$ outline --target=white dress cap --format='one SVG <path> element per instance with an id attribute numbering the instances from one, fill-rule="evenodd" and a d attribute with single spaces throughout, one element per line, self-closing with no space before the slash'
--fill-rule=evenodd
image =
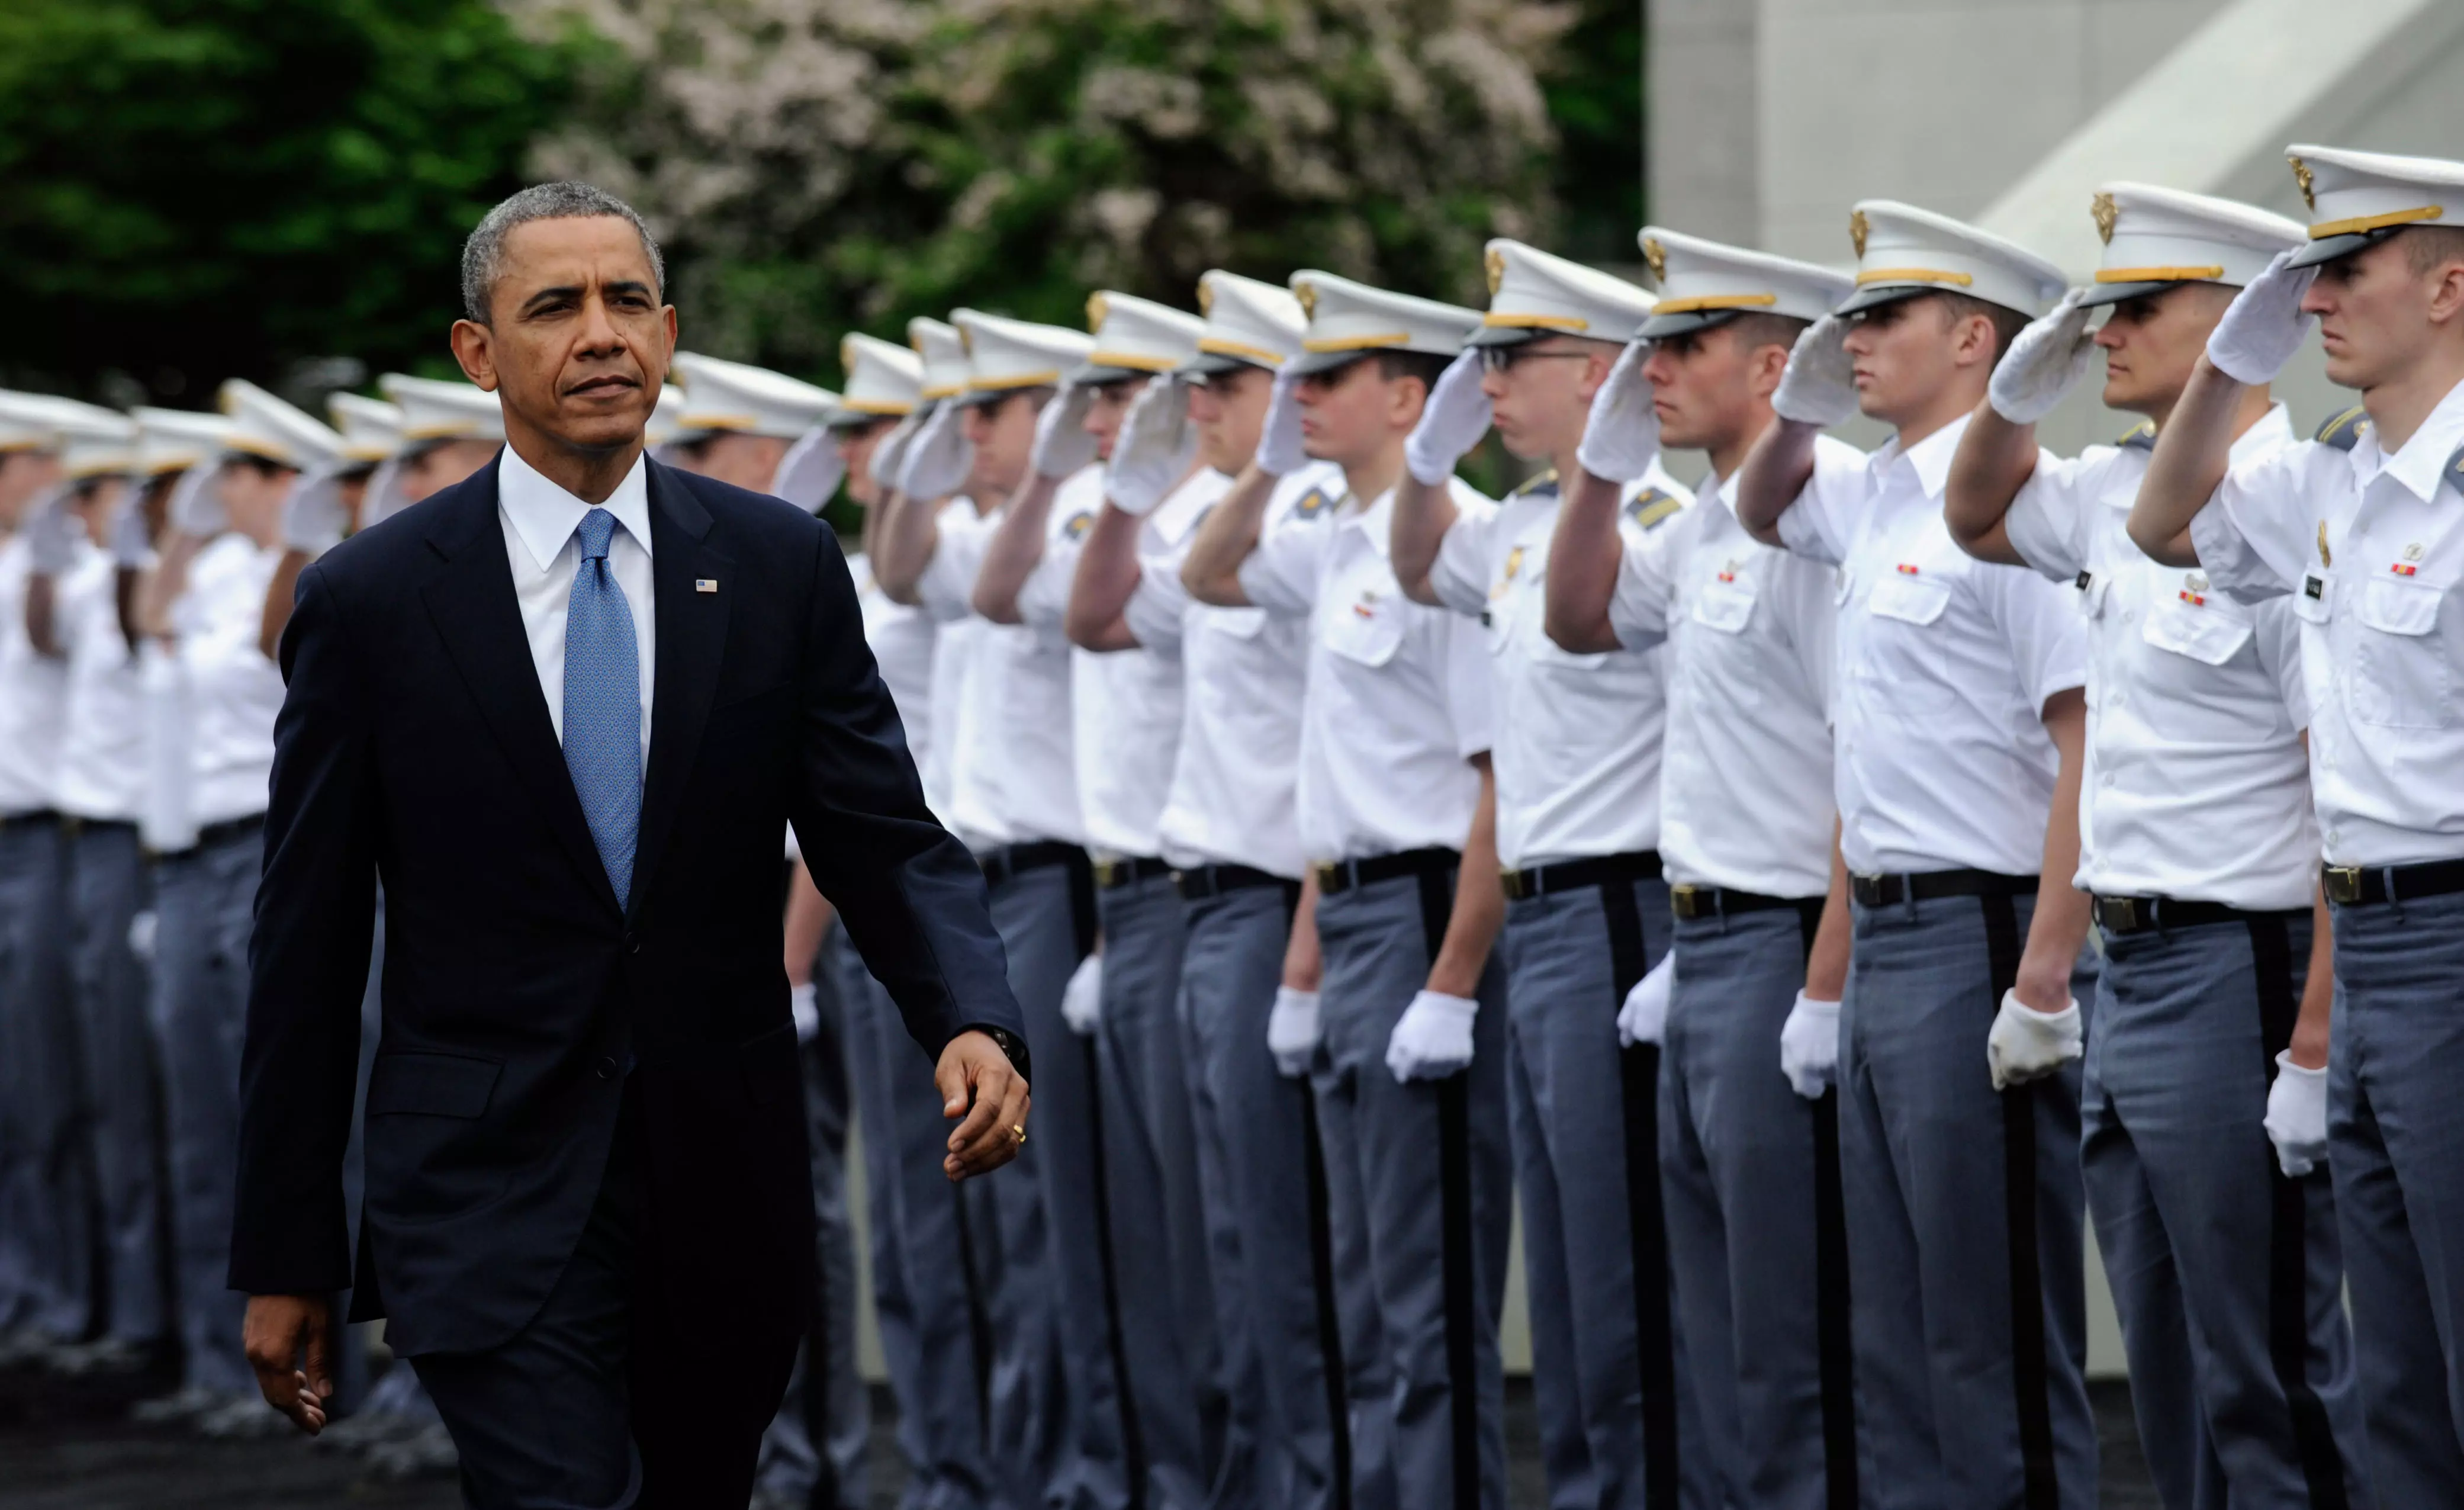
<path id="1" fill-rule="evenodd" d="M 845 380 L 839 405 L 827 422 L 835 427 L 852 427 L 881 416 L 899 417 L 912 413 L 921 399 L 926 363 L 914 350 L 866 334 L 850 332 L 842 339 L 839 352 Z"/>
<path id="2" fill-rule="evenodd" d="M 1292 274 L 1288 283 L 1309 321 L 1303 343 L 1304 352 L 1289 368 L 1296 374 L 1330 371 L 1378 350 L 1412 351 L 1452 358 L 1482 324 L 1482 314 L 1469 309 L 1375 288 L 1322 271 L 1305 270 Z"/>
<path id="3" fill-rule="evenodd" d="M 1188 375 L 1213 374 L 1251 366 L 1271 371 L 1300 354 L 1308 322 L 1299 302 L 1288 289 L 1221 270 L 1211 270 L 1200 277 L 1197 299 L 1205 322 L 1197 342 L 1198 354 L 1181 369 Z"/>
<path id="4" fill-rule="evenodd" d="M 967 404 L 993 403 L 1012 390 L 1060 386 L 1070 371 L 1086 361 L 1095 345 L 1090 337 L 1063 327 L 1028 322 L 962 308 L 952 313 L 968 355 Z"/>
<path id="5" fill-rule="evenodd" d="M 1624 344 L 1652 313 L 1655 301 L 1648 292 L 1622 278 L 1507 238 L 1488 241 L 1484 263 L 1492 302 L 1467 345 L 1507 345 L 1557 334 Z"/>
<path id="6" fill-rule="evenodd" d="M 683 418 L 687 402 L 681 388 L 673 384 L 663 384 L 651 416 L 646 423 L 645 447 L 652 450 L 672 443 L 685 433 Z"/>
<path id="7" fill-rule="evenodd" d="M 59 453 L 64 472 L 73 477 L 94 476 L 134 468 L 136 433 L 133 424 L 115 411 L 63 397 L 0 389 L 0 451 L 35 451 Z"/>
<path id="8" fill-rule="evenodd" d="M 1811 322 L 1828 313 L 1855 290 L 1852 278 L 1832 269 L 1704 239 L 1656 226 L 1646 226 L 1638 240 L 1660 292 L 1657 305 L 1638 335 L 1656 340 L 1703 330 L 1749 313 L 1771 314 Z"/>
<path id="9" fill-rule="evenodd" d="M 308 413 L 246 380 L 233 378 L 220 386 L 218 405 L 233 423 L 222 445 L 226 453 L 247 455 L 299 470 L 341 457 L 344 444 L 342 436 Z"/>
<path id="10" fill-rule="evenodd" d="M 1928 293 L 1960 293 L 2035 318 L 2065 292 L 2066 279 L 2057 265 L 2007 240 L 1946 216 L 1890 200 L 1860 201 L 1852 211 L 1849 233 L 1857 255 L 1856 291 L 1833 312 L 1844 315 Z"/>
<path id="11" fill-rule="evenodd" d="M 198 467 L 224 450 L 231 422 L 215 413 L 141 407 L 130 411 L 139 428 L 137 470 L 149 477 Z"/>
<path id="12" fill-rule="evenodd" d="M 61 445 L 61 438 L 54 422 L 40 411 L 39 406 L 22 406 L 20 401 L 36 399 L 41 396 L 0 389 L 0 454 L 22 451 L 55 452 Z"/>
<path id="13" fill-rule="evenodd" d="M 328 414 L 344 440 L 340 459 L 356 464 L 373 464 L 390 458 L 402 447 L 404 416 L 398 405 L 347 392 L 336 392 L 327 399 Z"/>
<path id="14" fill-rule="evenodd" d="M 673 371 L 685 387 L 686 410 L 681 422 L 688 431 L 735 433 L 793 441 L 820 423 L 838 406 L 838 394 L 769 369 L 693 353 L 676 352 L 672 358 Z"/>
<path id="15" fill-rule="evenodd" d="M 2284 217 L 2233 201 L 2136 183 L 2120 182 L 2104 185 L 2091 200 L 2091 212 L 2104 245 L 2100 267 L 2081 305 L 2092 306 L 2116 303 L 2184 282 L 2211 282 L 2240 288 L 2255 278 L 2275 255 L 2303 240 L 2302 226 Z"/>
<path id="16" fill-rule="evenodd" d="M 2464 227 L 2464 163 L 2297 144 L 2286 148 L 2288 161 L 2304 199 L 2315 218 L 2307 229 L 2310 241 L 2291 260 L 2294 267 L 2321 264 L 2358 252 L 2409 226 L 2424 224 Z"/>
<path id="17" fill-rule="evenodd" d="M 965 341 L 955 325 L 924 316 L 910 320 L 908 326 L 911 346 L 918 354 L 922 365 L 920 398 L 929 403 L 963 396 L 970 371 Z"/>
<path id="18" fill-rule="evenodd" d="M 1111 291 L 1099 291 L 1089 296 L 1087 312 L 1094 345 L 1085 362 L 1067 375 L 1072 386 L 1114 382 L 1135 375 L 1170 373 L 1198 355 L 1197 344 L 1206 326 L 1199 317 L 1144 299 Z"/>
<path id="19" fill-rule="evenodd" d="M 498 396 L 464 381 L 428 379 L 401 374 L 383 374 L 378 381 L 380 389 L 402 411 L 402 440 L 407 444 L 444 439 L 473 439 L 501 442 L 505 437 L 502 411 Z"/>

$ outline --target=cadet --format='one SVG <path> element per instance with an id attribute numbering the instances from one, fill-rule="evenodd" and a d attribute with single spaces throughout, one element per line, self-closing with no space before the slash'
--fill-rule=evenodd
<path id="1" fill-rule="evenodd" d="M 1618 1007 L 1666 952 L 1668 905 L 1658 851 L 1662 658 L 1654 651 L 1568 655 L 1543 633 L 1544 589 L 1561 464 L 1570 467 L 1591 400 L 1653 301 L 1633 284 L 1507 239 L 1485 248 L 1491 308 L 1433 393 L 1408 443 L 1393 513 L 1392 562 L 1406 594 L 1485 625 L 1496 681 L 1498 843 L 1507 899 L 1507 1100 L 1521 1200 L 1543 1464 L 1555 1506 L 1670 1504 L 1710 1504 L 1715 1493 L 1692 1416 L 1692 1391 L 1680 1391 L 1656 1145 L 1658 1039 L 1618 1048 Z M 1494 511 L 1459 512 L 1446 491 L 1456 465 L 1493 426 L 1511 454 L 1546 468 Z M 1656 467 L 1640 482 L 1627 516 L 1637 533 L 1664 525 L 1689 497 Z"/>
<path id="2" fill-rule="evenodd" d="M 280 635 L 289 622 L 299 572 L 361 525 L 375 474 L 404 449 L 403 415 L 397 405 L 347 392 L 330 394 L 326 409 L 342 445 L 337 457 L 303 477 L 284 500 L 281 527 L 282 552 L 267 592 L 259 639 L 259 649 L 270 659 L 278 657 Z M 373 996 L 367 1027 L 376 1025 Z M 363 1046 L 363 1060 L 373 1056 L 373 1045 Z"/>
<path id="3" fill-rule="evenodd" d="M 2133 540 L 2164 566 L 2197 568 L 2220 590 L 2248 603 L 2287 596 L 2301 626 L 2313 789 L 2333 918 L 2337 996 L 2326 1079 L 2326 1126 L 2372 1477 L 2382 1505 L 2454 1505 L 2464 1481 L 2464 1344 L 2454 1320 L 2464 1296 L 2464 1216 L 2449 1194 L 2464 1163 L 2464 1132 L 2448 1113 L 2464 1057 L 2454 1028 L 2464 964 L 2464 807 L 2455 779 L 2464 619 L 2450 603 L 2464 557 L 2456 532 L 2464 456 L 2464 235 L 2447 223 L 2464 215 L 2464 164 L 2299 145 L 2288 148 L 2294 174 L 2315 216 L 2306 243 L 2252 278 L 2220 321 L 2159 438 L 2128 526 Z M 2365 427 L 2331 426 L 2329 440 L 2237 458 L 2233 445 L 2253 388 L 2268 383 L 2305 341 L 2315 316 L 2321 328 L 2330 381 L 2362 391 Z M 2295 1070 L 2278 1070 L 2277 1083 L 2315 1102 L 2318 1090 Z M 2272 1129 L 2294 1109 L 2272 1101 Z"/>
<path id="4" fill-rule="evenodd" d="M 1952 533 L 1978 559 L 2032 566 L 2080 590 L 2092 644 L 2079 887 L 2092 894 L 2104 946 L 2083 1098 L 2085 1188 L 2123 1323 L 2142 1444 L 2168 1505 L 2366 1502 L 2331 1191 L 2320 1163 L 2324 1115 L 2300 1137 L 2267 1113 L 2324 1078 L 2333 982 L 2316 866 L 2297 628 L 2286 601 L 2239 606 L 2199 573 L 2161 567 L 2129 542 L 2125 525 L 2155 439 L 2233 293 L 2302 238 L 2299 224 L 2237 204 L 2136 184 L 2111 184 L 2091 207 L 2105 246 L 2100 272 L 2015 341 L 1962 440 L 1947 497 Z M 2148 416 L 2118 443 L 2060 463 L 2038 458 L 2033 426 L 2077 384 L 2096 347 L 2106 350 L 2105 405 Z M 2280 451 L 2295 435 L 2261 386 L 2243 391 L 2233 455 L 2237 462 Z M 2263 1135 L 2276 1135 L 2282 1169 L 2254 1159 Z"/>
<path id="5" fill-rule="evenodd" d="M 1317 1109 L 1333 1188 L 1359 1200 L 1375 1312 L 1345 1317 L 1346 1356 L 1375 1348 L 1390 1360 L 1395 1498 L 1402 1506 L 1467 1509 L 1503 1503 L 1502 1377 L 1497 1337 L 1509 1223 L 1503 971 L 1489 958 L 1504 901 L 1488 878 L 1495 864 L 1495 799 L 1489 773 L 1489 673 L 1475 623 L 1407 600 L 1387 559 L 1394 489 L 1431 387 L 1481 320 L 1477 313 L 1305 270 L 1290 280 L 1309 321 L 1303 354 L 1281 367 L 1255 462 L 1265 475 L 1290 476 L 1312 455 L 1344 470 L 1348 502 L 1329 528 L 1262 531 L 1268 489 L 1236 489 L 1206 520 L 1183 567 L 1186 587 L 1202 603 L 1310 618 L 1311 633 L 1296 803 L 1304 852 L 1315 857 L 1317 928 L 1325 957 L 1323 1054 L 1316 1072 Z M 1458 482 L 1457 507 L 1483 514 L 1495 505 Z M 1375 1418 L 1362 1429 L 1382 1459 L 1387 1423 Z M 1375 1409 L 1355 1379 L 1354 1409 Z"/>
<path id="6" fill-rule="evenodd" d="M 672 444 L 676 466 L 755 492 L 772 493 L 790 447 L 834 411 L 839 395 L 775 371 L 680 350 L 673 358 L 674 375 L 683 387 L 685 400 L 679 422 L 684 435 Z"/>
<path id="7" fill-rule="evenodd" d="M 1808 265 L 1647 226 L 1639 242 L 1661 297 L 1594 404 L 1579 454 L 1582 469 L 1560 514 L 1549 563 L 1548 629 L 1562 651 L 1582 655 L 1670 641 L 1660 848 L 1670 877 L 1676 934 L 1662 1053 L 1660 1157 L 1686 1363 L 1724 1503 L 1844 1509 L 1859 1505 L 1834 1069 L 1848 943 L 1844 890 L 1829 901 L 1834 855 L 1830 723 L 1836 575 L 1826 565 L 1754 542 L 1733 513 L 1737 469 L 1771 419 L 1771 399 L 1798 336 L 1851 291 L 1848 279 Z M 1655 466 L 1663 444 L 1706 451 L 1714 478 L 1696 505 L 1639 540 L 1617 529 L 1618 490 Z M 1835 468 L 1856 464 L 1844 444 L 1822 436 L 1815 444 Z"/>
<path id="8" fill-rule="evenodd" d="M 1835 761 L 1845 863 L 1854 877 L 1855 946 L 1840 1025 L 1841 1162 L 1851 1256 L 1856 1377 L 1865 1457 L 1878 1491 L 1964 1507 L 2094 1505 L 2096 1443 L 2083 1383 L 2084 1310 L 2078 1071 L 2083 1026 L 2073 982 L 2087 922 L 2087 899 L 2074 890 L 2085 645 L 2076 613 L 2057 588 L 2032 573 L 1967 558 L 1944 525 L 1941 494 L 1961 434 L 2007 342 L 2063 287 L 2056 268 L 2013 244 L 1919 209 L 1869 200 L 1851 215 L 1859 290 L 1800 338 L 1773 401 L 1776 423 L 1755 443 L 1735 490 L 1737 518 L 1755 538 L 1843 568 Z M 1898 433 L 1860 468 L 1815 450 L 1815 432 L 1861 411 Z"/>

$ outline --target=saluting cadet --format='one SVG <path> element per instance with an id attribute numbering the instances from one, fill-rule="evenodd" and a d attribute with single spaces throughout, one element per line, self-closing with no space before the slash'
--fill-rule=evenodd
<path id="1" fill-rule="evenodd" d="M 342 448 L 332 460 L 304 475 L 284 500 L 280 535 L 283 548 L 268 588 L 258 646 L 268 658 L 277 657 L 281 634 L 290 618 L 298 575 L 307 566 L 362 525 L 375 473 L 403 450 L 403 413 L 397 405 L 340 391 L 327 399 L 327 411 Z"/>
<path id="2" fill-rule="evenodd" d="M 2153 443 L 2233 293 L 2303 237 L 2299 224 L 2236 203 L 2120 182 L 2099 191 L 2091 208 L 2105 246 L 2098 274 L 2015 340 L 1961 442 L 1946 500 L 1952 533 L 1978 559 L 2030 566 L 2080 591 L 2091 645 L 2079 887 L 2092 895 L 2105 947 L 2082 1092 L 2086 1192 L 2123 1327 L 2140 1437 L 2167 1505 L 2368 1502 L 2331 1193 L 2323 1167 L 2324 1099 L 2306 1132 L 2269 1115 L 2271 1099 L 2288 1110 L 2305 1081 L 2324 1082 L 2333 975 L 2314 874 L 2319 840 L 2309 797 L 2297 622 L 2286 600 L 2240 606 L 2197 572 L 2161 566 L 2132 544 L 2125 527 Z M 2079 382 L 2098 347 L 2107 353 L 2103 402 L 2147 417 L 2121 440 L 2066 462 L 2039 459 L 2033 426 Z M 2276 453 L 2296 438 L 2283 410 L 2260 385 L 2242 391 L 2232 455 L 2237 463 Z"/>
<path id="3" fill-rule="evenodd" d="M 1549 565 L 1547 628 L 1563 652 L 1582 655 L 1668 642 L 1666 746 L 1661 765 L 1661 852 L 1669 878 L 1675 935 L 1662 1045 L 1660 1161 L 1690 1395 L 1701 1414 L 1721 1504 L 1850 1510 L 1859 1504 L 1834 1060 L 1848 942 L 1844 894 L 1829 901 L 1835 845 L 1830 731 L 1836 574 L 1828 566 L 1754 541 L 1733 512 L 1738 467 L 1773 417 L 1770 404 L 1795 340 L 1851 291 L 1849 279 L 1811 265 L 1646 226 L 1639 244 L 1661 290 L 1658 305 L 1591 407 L 1576 480 L 1558 519 Z M 1694 506 L 1639 539 L 1618 528 L 1620 491 L 1656 465 L 1663 443 L 1707 452 L 1713 479 Z M 1842 442 L 1816 438 L 1833 468 L 1857 464 Z"/>
<path id="4" fill-rule="evenodd" d="M 1503 1504 L 1502 1377 L 1497 1336 L 1509 1222 L 1503 970 L 1489 958 L 1504 901 L 1495 885 L 1495 802 L 1489 772 L 1490 677 L 1476 623 L 1406 599 L 1388 558 L 1394 490 L 1431 387 L 1481 321 L 1475 312 L 1304 270 L 1289 282 L 1309 320 L 1303 354 L 1281 366 L 1255 463 L 1263 473 L 1288 477 L 1313 456 L 1344 470 L 1347 500 L 1330 528 L 1262 531 L 1268 490 L 1238 488 L 1209 514 L 1184 566 L 1184 585 L 1201 602 L 1309 618 L 1311 634 L 1295 806 L 1319 889 L 1315 914 L 1325 963 L 1316 1110 L 1339 1198 L 1358 1193 L 1375 1317 L 1345 1317 L 1346 1358 L 1381 1350 L 1389 1362 L 1395 1496 L 1405 1507 Z M 1353 1444 L 1375 1466 L 1389 1451 L 1370 1382 L 1354 1377 L 1352 1402 L 1366 1416 Z M 1483 514 L 1496 505 L 1458 481 L 1457 507 Z"/>
<path id="5" fill-rule="evenodd" d="M 2133 541 L 2167 567 L 2195 567 L 2219 590 L 2247 603 L 2288 597 L 2301 633 L 2314 795 L 2333 919 L 2337 994 L 2326 1077 L 2326 1127 L 2372 1477 L 2382 1505 L 2464 1504 L 2464 1210 L 2451 1195 L 2464 1164 L 2464 1125 L 2452 1115 L 2464 1060 L 2458 982 L 2464 982 L 2464 806 L 2456 781 L 2464 618 L 2452 600 L 2464 562 L 2464 233 L 2447 224 L 2464 213 L 2464 164 L 2294 144 L 2287 153 L 2313 214 L 2306 243 L 2256 273 L 2222 317 L 2159 435 L 2128 528 Z M 2255 389 L 2270 382 L 2305 341 L 2317 318 L 2332 382 L 2361 390 L 2366 424 L 2358 434 L 2237 457 L 2233 444 Z M 2315 1078 L 2279 1060 L 2277 1090 L 2316 1101 Z M 2294 1113 L 2272 1104 L 2272 1127 Z M 2242 824 L 2240 853 L 2258 836 Z"/>
<path id="6" fill-rule="evenodd" d="M 1276 369 L 1300 352 L 1305 316 L 1287 289 L 1213 270 L 1198 285 L 1205 322 L 1171 389 L 1156 389 L 1133 406 L 1107 469 L 1106 507 L 1081 544 L 1067 623 L 1074 643 L 1106 654 L 1135 646 L 1182 663 L 1181 721 L 1155 839 L 1187 912 L 1178 997 L 1197 1177 L 1228 1412 L 1217 1503 L 1320 1507 L 1338 1503 L 1352 1477 L 1340 1347 L 1333 1315 L 1332 1254 L 1312 1101 L 1306 1084 L 1314 1033 L 1287 1077 L 1268 1049 L 1266 1027 L 1280 992 L 1295 984 L 1314 1002 L 1315 977 L 1291 982 L 1285 966 L 1305 883 L 1293 799 L 1307 629 L 1298 619 L 1192 603 L 1179 575 L 1199 519 L 1234 483 L 1271 490 L 1264 529 L 1322 522 L 1342 487 L 1336 469 L 1316 463 L 1280 480 L 1251 468 Z M 1201 500 L 1167 540 L 1150 527 L 1191 497 Z"/>
<path id="7" fill-rule="evenodd" d="M 388 372 L 378 379 L 378 387 L 404 416 L 399 447 L 369 477 L 356 526 L 366 529 L 492 462 L 504 442 L 502 411 L 495 395 L 464 381 L 428 379 Z"/>
<path id="8" fill-rule="evenodd" d="M 1959 439 L 2007 343 L 2063 288 L 2057 269 L 2022 249 L 1946 217 L 1886 201 L 1864 201 L 1850 217 L 1859 289 L 1799 339 L 1772 403 L 1778 418 L 1749 453 L 1735 494 L 1738 519 L 1757 539 L 1842 568 L 1835 766 L 1845 864 L 1854 877 L 1855 946 L 1839 1029 L 1840 1141 L 1864 1472 L 1881 1492 L 1958 1507 L 2094 1505 L 2096 1444 L 2082 1376 L 2085 1338 L 2078 1070 L 2083 1028 L 2075 984 L 2087 921 L 2087 899 L 2073 889 L 2086 646 L 2077 614 L 2059 588 L 2024 569 L 1978 563 L 1961 552 L 1942 520 L 1942 493 Z M 1814 446 L 1817 431 L 1860 411 L 1898 431 L 1862 467 Z"/>
<path id="9" fill-rule="evenodd" d="M 1544 1468 L 1553 1506 L 1672 1504 L 1711 1504 L 1712 1483 L 1678 1372 L 1657 1157 L 1658 1035 L 1618 1046 L 1619 1006 L 1666 953 L 1668 906 L 1658 852 L 1662 657 L 1654 650 L 1573 655 L 1544 633 L 1544 589 L 1562 466 L 1571 466 L 1590 402 L 1653 302 L 1634 284 L 1508 240 L 1491 240 L 1485 255 L 1492 306 L 1438 385 L 1408 442 L 1391 524 L 1393 566 L 1406 595 L 1484 625 L 1495 680 L 1498 846 L 1507 904 L 1503 944 L 1509 1008 L 1507 1088 L 1520 1197 Z M 1545 469 L 1494 510 L 1459 511 L 1447 489 L 1456 465 L 1493 426 L 1509 452 Z M 1628 518 L 1637 533 L 1664 526 L 1690 497 L 1655 467 L 1640 480 Z"/>

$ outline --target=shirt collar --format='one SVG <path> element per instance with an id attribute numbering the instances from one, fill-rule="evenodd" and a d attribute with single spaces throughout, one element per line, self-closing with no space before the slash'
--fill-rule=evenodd
<path id="1" fill-rule="evenodd" d="M 1903 458 L 1913 470 L 1925 497 L 1939 500 L 1946 488 L 1948 470 L 1971 415 L 1964 414 L 1903 451 L 1896 434 L 1874 454 L 1868 464 L 1870 476 L 1879 483 Z"/>
<path id="2" fill-rule="evenodd" d="M 1391 547 L 1391 510 L 1396 489 L 1391 487 L 1365 507 L 1345 513 L 1340 520 L 1341 527 L 1361 533 L 1381 559 L 1387 557 Z"/>
<path id="3" fill-rule="evenodd" d="M 547 478 L 524 461 L 512 446 L 502 448 L 498 485 L 500 506 L 526 549 L 536 571 L 544 571 L 555 561 L 592 506 Z M 648 555 L 651 552 L 645 459 L 639 457 L 604 504 Z"/>
<path id="4" fill-rule="evenodd" d="M 2426 502 L 2434 500 L 2444 465 L 2464 439 L 2464 383 L 2452 389 L 2400 450 L 2389 457 L 2379 447 L 2375 426 L 2357 443 L 2350 455 L 2357 485 L 2365 485 L 2383 471 Z"/>

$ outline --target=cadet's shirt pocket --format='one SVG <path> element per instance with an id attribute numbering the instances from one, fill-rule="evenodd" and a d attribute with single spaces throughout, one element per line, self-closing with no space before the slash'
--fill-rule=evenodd
<path id="1" fill-rule="evenodd" d="M 2363 584 L 2355 606 L 2349 708 L 2360 722 L 2386 727 L 2448 727 L 2455 722 L 2453 669 L 2448 646 L 2438 633 L 2445 590 L 2435 585 L 2391 576 L 2370 578 Z"/>
<path id="2" fill-rule="evenodd" d="M 2142 633 L 2147 644 L 2209 667 L 2220 667 L 2228 663 L 2255 634 L 2252 623 L 2235 618 L 2212 606 L 2196 606 L 2177 601 L 2157 604 L 2150 611 Z"/>
<path id="3" fill-rule="evenodd" d="M 1866 598 L 1865 650 L 1852 669 L 1866 687 L 1866 705 L 1873 710 L 1908 716 L 1935 713 L 1954 701 L 1949 677 L 1948 625 L 1943 622 L 1954 589 L 1948 581 L 1903 572 L 1877 579 Z"/>
<path id="4" fill-rule="evenodd" d="M 1391 661 L 1401 648 L 1408 630 L 1405 616 L 1409 604 L 1397 594 L 1363 594 L 1323 609 L 1320 634 L 1327 648 L 1334 654 L 1363 666 L 1381 667 Z"/>

